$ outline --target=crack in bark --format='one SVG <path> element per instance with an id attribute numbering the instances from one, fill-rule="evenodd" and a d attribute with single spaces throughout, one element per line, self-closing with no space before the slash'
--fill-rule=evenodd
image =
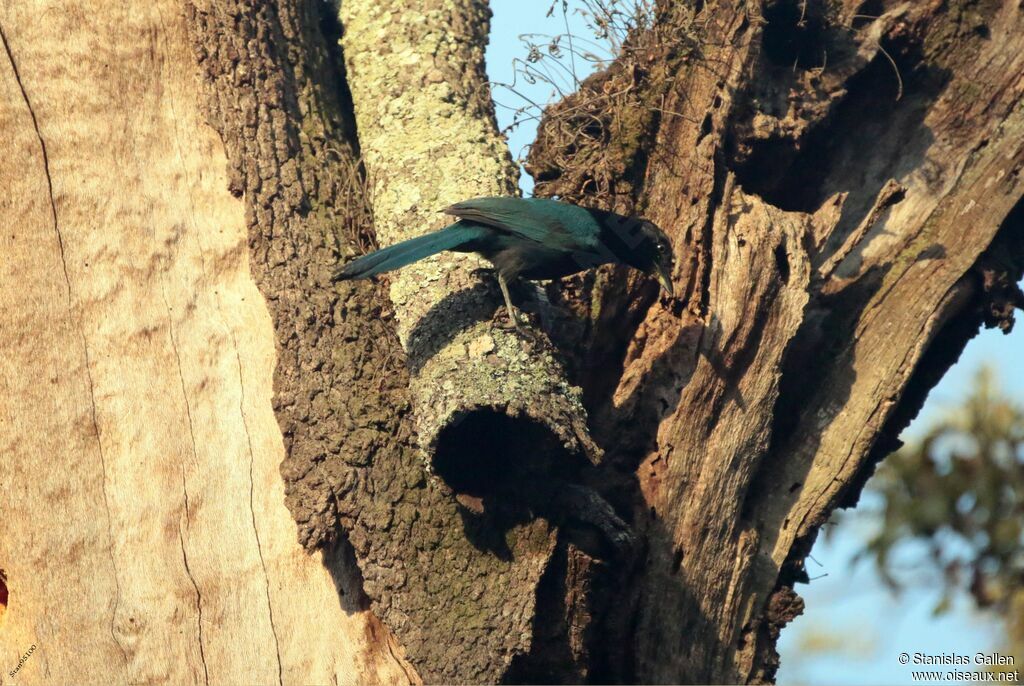
<path id="1" fill-rule="evenodd" d="M 202 639 L 202 597 L 197 584 L 190 568 L 182 534 L 180 524 L 178 530 L 183 563 L 187 574 L 192 584 L 196 594 L 196 605 L 198 617 L 197 623 L 198 629 L 198 639 L 201 661 L 203 666 L 204 676 L 204 683 L 209 684 L 209 677 L 207 664 Z"/>
<path id="2" fill-rule="evenodd" d="M 194 422 L 183 373 L 181 359 L 168 297 L 166 279 L 161 279 L 161 292 L 168 318 L 169 338 L 176 362 L 177 370 L 187 417 L 191 442 L 192 453 L 198 464 L 198 453 L 194 427 Z M 206 672 L 205 656 L 203 656 L 201 596 L 197 585 L 189 570 L 189 575 L 197 595 L 197 607 L 199 618 L 199 640 L 200 652 L 203 657 L 204 668 Z M 182 463 L 182 484 L 185 518 L 189 529 L 191 524 L 190 517 L 189 499 L 184 470 Z M 159 17 L 162 33 L 166 34 L 167 30 L 162 14 L 157 7 L 157 16 Z M 177 126 L 175 126 L 175 142 L 181 157 L 181 149 Z M 191 214 L 194 205 L 190 191 L 189 196 L 190 201 L 189 208 Z M 174 110 L 173 100 L 170 105 L 173 114 Z M 182 540 L 182 551 L 184 556 L 184 545 Z M 187 557 L 184 562 L 188 570 Z M 187 172 L 182 165 L 187 180 Z M 205 682 L 209 681 L 207 673 Z"/>
<path id="3" fill-rule="evenodd" d="M 410 685 L 416 684 L 417 680 L 413 676 L 406 665 L 406 662 L 399 658 L 394 649 L 395 640 L 393 634 L 389 633 L 384 637 L 384 641 L 387 647 L 390 656 L 406 677 Z"/>
<path id="4" fill-rule="evenodd" d="M 283 671 L 278 638 L 270 595 L 270 584 L 255 515 L 254 506 L 254 481 L 253 477 L 254 455 L 250 430 L 244 410 L 245 397 L 242 364 L 234 331 L 228 331 L 233 344 L 239 377 L 239 383 L 240 395 L 239 408 L 246 437 L 250 459 L 249 468 L 249 479 L 250 483 L 249 506 L 256 546 L 262 569 L 264 578 L 270 626 L 274 639 L 277 658 L 279 683 L 283 685 Z"/>
<path id="5" fill-rule="evenodd" d="M 214 303 L 220 322 L 231 341 L 238 372 L 240 397 L 239 402 L 239 410 L 246 439 L 249 456 L 249 479 L 250 483 L 249 502 L 250 514 L 257 551 L 263 573 L 269 623 L 274 640 L 278 672 L 278 683 L 283 685 L 283 668 L 280 651 L 280 647 L 270 595 L 270 585 L 254 510 L 254 487 L 253 470 L 255 458 L 250 429 L 244 410 L 245 394 L 242 364 L 237 339 L 226 318 L 221 303 L 219 293 L 214 290 Z M 190 220 L 193 228 L 199 228 L 195 218 L 195 201 L 193 196 L 191 179 L 184 161 L 180 137 L 179 119 L 174 111 L 173 101 L 169 102 L 174 124 L 174 137 L 189 199 L 188 207 Z M 207 261 L 206 254 L 197 234 L 195 240 L 200 257 L 201 271 L 204 281 L 208 281 Z M 160 15 L 161 24 L 164 24 L 162 14 Z"/>
<path id="6" fill-rule="evenodd" d="M 189 427 L 193 457 L 198 462 L 198 454 L 191 408 L 186 389 L 179 350 L 174 332 L 173 320 L 166 291 L 166 284 L 162 282 L 162 293 L 164 302 L 168 315 L 169 338 L 174 355 Z M 186 573 L 192 585 L 196 595 L 197 623 L 197 638 L 201 660 L 204 672 L 204 682 L 209 685 L 209 676 L 203 641 L 203 623 L 202 596 L 196 580 L 191 571 L 180 525 L 178 530 L 183 562 Z M 186 481 L 184 464 L 181 463 L 181 474 L 184 512 L 187 528 L 191 527 L 188 489 Z"/>
<path id="7" fill-rule="evenodd" d="M 242 363 L 237 339 L 224 314 L 219 295 L 215 292 L 214 303 L 221 323 L 231 341 L 238 372 L 239 384 L 239 410 L 246 439 L 249 456 L 249 479 L 250 483 L 249 506 L 257 552 L 263 572 L 270 627 L 274 638 L 277 661 L 279 684 L 283 684 L 283 668 L 280 653 L 279 639 L 276 628 L 270 596 L 270 585 L 254 510 L 254 487 L 253 470 L 255 457 L 249 425 L 244 411 L 245 399 L 244 381 Z M 189 207 L 193 228 L 197 227 L 194 217 L 194 202 L 191 192 L 191 185 L 186 166 L 181 165 L 186 179 L 186 185 L 189 189 Z M 201 270 L 204 280 L 208 280 L 207 265 L 205 252 L 197 235 L 196 243 L 200 256 Z M 179 157 L 181 157 L 180 139 L 175 125 L 175 138 L 179 146 Z"/>
<path id="8" fill-rule="evenodd" d="M 111 516 L 107 486 L 107 475 L 106 462 L 98 424 L 94 381 L 92 376 L 90 352 L 81 313 L 77 313 L 77 328 L 81 339 L 85 364 L 85 369 L 90 401 L 90 414 L 101 464 L 101 484 L 107 521 L 108 549 L 115 587 L 115 597 L 110 622 L 111 637 L 121 652 L 127 672 L 129 661 L 126 650 L 117 637 L 114 627 L 121 596 L 121 590 L 113 548 L 113 535 L 110 524 Z M 5 32 L 0 25 L 0 38 L 12 69 L 13 74 L 31 119 L 36 136 L 40 146 L 44 172 L 46 177 L 53 229 L 57 239 L 68 303 L 69 317 L 74 317 L 74 301 L 68 269 L 64 241 L 59 226 L 48 154 L 35 111 L 23 82 Z"/>

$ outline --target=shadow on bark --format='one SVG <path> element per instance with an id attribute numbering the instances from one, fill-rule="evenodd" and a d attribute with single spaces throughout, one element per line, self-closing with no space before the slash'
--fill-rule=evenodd
<path id="1" fill-rule="evenodd" d="M 330 574 L 336 588 L 341 609 L 348 614 L 358 613 L 370 609 L 370 601 L 363 588 L 363 578 L 357 562 L 355 552 L 347 537 L 347 533 L 342 530 L 334 541 L 322 547 L 323 564 Z"/>
<path id="2" fill-rule="evenodd" d="M 880 52 L 844 84 L 846 96 L 802 137 L 772 136 L 765 138 L 725 141 L 729 164 L 744 190 L 783 210 L 814 213 L 832 194 L 848 192 L 840 221 L 826 248 L 836 249 L 869 213 L 881 189 L 891 179 L 904 179 L 920 168 L 935 137 L 923 121 L 950 79 L 950 71 L 928 64 L 921 54 L 921 46 L 908 38 L 905 44 L 886 44 L 892 63 Z M 783 76 L 753 83 L 746 97 L 771 113 L 778 90 L 786 88 L 792 65 L 765 66 L 766 74 L 781 71 Z M 769 39 L 776 34 L 765 30 L 765 54 L 772 61 Z"/>
<path id="3" fill-rule="evenodd" d="M 496 299 L 497 287 L 492 285 L 490 280 L 476 283 L 472 288 L 455 291 L 445 296 L 417 321 L 409 336 L 408 365 L 411 375 L 418 374 L 426 363 L 452 343 L 459 334 L 472 328 L 475 324 L 490 320 L 495 311 L 491 305 Z"/>

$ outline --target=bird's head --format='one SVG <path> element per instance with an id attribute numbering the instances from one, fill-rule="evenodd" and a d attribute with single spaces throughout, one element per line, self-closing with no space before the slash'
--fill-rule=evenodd
<path id="1" fill-rule="evenodd" d="M 668 236 L 652 222 L 644 220 L 638 233 L 639 242 L 633 251 L 634 266 L 657 279 L 669 296 L 673 295 L 671 276 L 673 269 L 674 254 Z"/>
<path id="2" fill-rule="evenodd" d="M 599 209 L 589 208 L 585 211 L 590 213 L 600 226 L 600 241 L 613 259 L 607 260 L 626 264 L 656 278 L 667 293 L 673 296 L 672 276 L 674 256 L 669 238 L 659 227 L 649 220 L 634 216 L 626 216 Z"/>

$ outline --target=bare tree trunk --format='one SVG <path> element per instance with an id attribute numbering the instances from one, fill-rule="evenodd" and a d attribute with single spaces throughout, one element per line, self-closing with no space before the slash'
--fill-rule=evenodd
<path id="1" fill-rule="evenodd" d="M 774 676 L 778 632 L 803 606 L 794 590 L 817 530 L 837 505 L 850 505 L 933 385 L 981 324 L 1010 326 L 1024 259 L 1024 16 L 1017 0 L 926 2 L 666 2 L 613 66 L 547 113 L 530 160 L 540 193 L 646 215 L 674 236 L 677 299 L 658 298 L 653 283 L 610 267 L 548 289 L 565 313 L 533 347 L 487 322 L 500 304 L 492 284 L 463 259 L 434 260 L 382 284 L 332 285 L 327 277 L 342 258 L 442 225 L 433 212 L 465 196 L 512 192 L 513 170 L 496 131 L 481 64 L 488 16 L 482 0 L 428 3 L 345 1 L 339 22 L 325 2 L 157 2 L 143 7 L 8 3 L 1 9 L 0 126 L 11 142 L 0 160 L 0 313 L 5 399 L 0 422 L 5 472 L 0 484 L 0 579 L 10 591 L 0 622 L 0 682 L 225 682 L 768 681 Z"/>
<path id="2" fill-rule="evenodd" d="M 275 337 L 266 306 L 249 273 L 244 202 L 230 193 L 223 145 L 200 111 L 200 82 L 182 3 L 163 0 L 142 4 L 5 2 L 0 10 L 0 126 L 6 142 L 0 160 L 0 314 L 2 402 L 0 429 L 4 471 L 0 481 L 0 565 L 9 591 L 0 627 L 0 683 L 301 683 L 406 682 L 408 667 L 395 662 L 386 631 L 360 600 L 358 582 L 335 584 L 320 558 L 298 546 L 279 471 L 285 450 L 271 404 Z M 303 49 L 299 36 L 316 32 L 316 16 L 290 16 L 291 25 L 260 14 L 248 26 Z M 34 649 L 14 677 L 10 673 L 33 645 Z"/>

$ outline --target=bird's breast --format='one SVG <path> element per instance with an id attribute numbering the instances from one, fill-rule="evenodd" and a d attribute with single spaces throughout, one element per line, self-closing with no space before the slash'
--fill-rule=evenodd
<path id="1" fill-rule="evenodd" d="M 494 264 L 496 270 L 509 279 L 519 277 L 531 280 L 556 279 L 591 268 L 606 261 L 592 254 L 580 252 L 569 252 L 535 245 L 520 243 L 501 247 L 492 251 L 479 251 L 482 255 Z"/>

